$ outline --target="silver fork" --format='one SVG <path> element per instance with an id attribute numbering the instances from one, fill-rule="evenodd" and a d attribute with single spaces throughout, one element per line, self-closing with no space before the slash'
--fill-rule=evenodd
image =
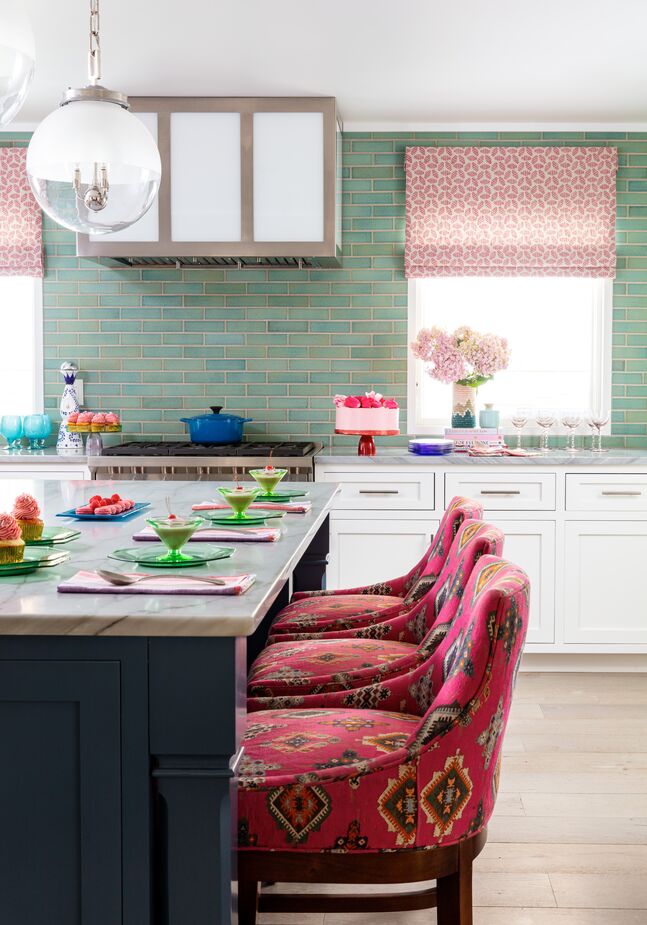
<path id="1" fill-rule="evenodd" d="M 168 574 L 161 575 L 131 576 L 118 572 L 102 569 L 95 571 L 101 578 L 116 586 L 127 586 L 139 583 L 145 581 L 149 581 L 157 579 L 170 578 Z M 182 575 L 184 576 L 172 575 L 175 580 L 180 579 L 194 581 L 199 581 L 214 585 L 221 586 L 226 585 L 225 581 L 219 578 Z"/>

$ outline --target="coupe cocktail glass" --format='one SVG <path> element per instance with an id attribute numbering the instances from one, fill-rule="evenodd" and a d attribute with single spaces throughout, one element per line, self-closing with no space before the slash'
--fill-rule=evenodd
<path id="1" fill-rule="evenodd" d="M 192 556 L 181 553 L 183 548 L 198 528 L 203 525 L 204 521 L 202 517 L 184 518 L 171 516 L 164 518 L 155 518 L 147 519 L 147 523 L 154 529 L 159 538 L 164 544 L 168 551 L 166 555 L 158 557 L 158 561 L 168 563 L 192 561 Z"/>
<path id="2" fill-rule="evenodd" d="M 261 490 L 266 495 L 273 495 L 277 486 L 287 473 L 287 469 L 276 468 L 270 465 L 262 469 L 257 469 L 249 470 L 249 474 L 255 479 Z"/>
<path id="3" fill-rule="evenodd" d="M 246 511 L 260 492 L 258 488 L 245 487 L 240 484 L 232 488 L 226 487 L 217 488 L 219 492 L 234 512 L 234 516 L 231 520 L 244 520 Z"/>

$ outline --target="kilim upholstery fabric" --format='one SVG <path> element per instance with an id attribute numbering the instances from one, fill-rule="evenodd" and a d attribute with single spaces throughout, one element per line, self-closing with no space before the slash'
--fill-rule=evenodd
<path id="1" fill-rule="evenodd" d="M 430 679 L 430 706 L 406 713 L 364 709 L 267 710 L 249 714 L 239 781 L 239 850 L 256 849 L 316 852 L 379 852 L 405 848 L 428 848 L 452 844 L 480 832 L 488 822 L 495 803 L 499 779 L 501 747 L 527 627 L 529 583 L 524 572 L 496 556 L 483 556 L 474 568 L 449 631 L 424 664 Z"/>

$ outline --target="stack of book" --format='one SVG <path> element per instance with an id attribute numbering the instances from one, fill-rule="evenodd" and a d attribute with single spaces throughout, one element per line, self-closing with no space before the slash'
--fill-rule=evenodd
<path id="1" fill-rule="evenodd" d="M 483 443 L 490 447 L 505 447 L 505 443 L 504 436 L 499 432 L 498 428 L 445 428 L 445 437 L 453 442 L 453 451 L 457 453 L 466 453 L 472 448 L 475 443 Z"/>

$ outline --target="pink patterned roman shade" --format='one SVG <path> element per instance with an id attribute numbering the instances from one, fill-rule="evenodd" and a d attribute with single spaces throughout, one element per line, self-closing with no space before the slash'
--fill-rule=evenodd
<path id="1" fill-rule="evenodd" d="M 461 276 L 562 276 L 615 277 L 615 236 L 617 149 L 605 147 L 419 147 L 406 148 L 406 226 L 405 271 L 407 277 Z"/>
<path id="2" fill-rule="evenodd" d="M 42 221 L 40 209 L 31 191 L 26 171 L 26 148 L 0 148 L 0 276 L 26 276 L 43 277 L 42 234 Z"/>

